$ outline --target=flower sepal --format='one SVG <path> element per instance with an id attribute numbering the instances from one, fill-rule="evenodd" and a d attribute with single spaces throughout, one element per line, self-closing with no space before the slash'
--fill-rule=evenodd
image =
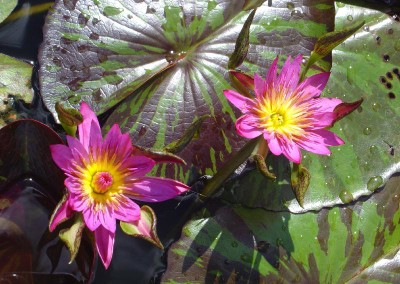
<path id="1" fill-rule="evenodd" d="M 293 163 L 293 165 L 291 173 L 291 186 L 296 199 L 301 207 L 303 208 L 304 202 L 304 198 L 305 194 L 308 189 L 310 183 L 311 175 L 308 169 L 300 164 Z"/>
<path id="2" fill-rule="evenodd" d="M 194 120 L 192 124 L 187 128 L 179 139 L 172 142 L 166 146 L 164 147 L 164 151 L 174 154 L 181 152 L 194 137 L 198 136 L 198 134 L 203 123 L 206 119 L 210 117 L 209 115 L 204 115 Z"/>
<path id="3" fill-rule="evenodd" d="M 68 135 L 75 137 L 76 136 L 77 126 L 83 122 L 83 117 L 81 113 L 77 110 L 73 108 L 68 108 L 64 107 L 61 103 L 57 102 L 56 101 L 55 107 L 56 113 L 57 111 L 58 118 L 62 126 Z"/>
<path id="4" fill-rule="evenodd" d="M 82 234 L 84 230 L 85 226 L 85 222 L 84 221 L 81 213 L 77 213 L 79 214 L 74 214 L 75 216 L 74 220 L 70 228 L 62 229 L 59 233 L 59 237 L 64 243 L 68 249 L 70 253 L 70 260 L 69 264 L 71 264 L 74 260 L 78 253 L 81 242 Z"/>
<path id="5" fill-rule="evenodd" d="M 259 154 L 256 154 L 252 157 L 254 161 L 255 162 L 258 169 L 264 176 L 265 177 L 274 181 L 275 181 L 277 177 L 276 176 L 274 173 L 270 172 L 263 156 Z"/>
<path id="6" fill-rule="evenodd" d="M 343 102 L 338 105 L 334 108 L 333 113 L 335 114 L 335 118 L 332 123 L 331 126 L 332 126 L 338 121 L 351 113 L 361 105 L 363 101 L 363 98 L 353 102 L 347 103 L 348 102 Z"/>
<path id="7" fill-rule="evenodd" d="M 249 98 L 255 98 L 253 97 L 255 96 L 250 93 L 254 91 L 254 78 L 251 76 L 247 74 L 240 71 L 235 71 L 231 70 L 230 72 L 229 70 L 229 77 L 231 81 L 233 87 L 245 96 Z"/>
<path id="8" fill-rule="evenodd" d="M 156 217 L 154 211 L 150 207 L 145 205 L 141 207 L 140 212 L 140 218 L 138 221 L 131 223 L 121 221 L 120 224 L 122 231 L 128 235 L 135 237 L 141 238 L 151 243 L 160 249 L 164 249 L 164 248 L 157 235 L 156 230 Z"/>
<path id="9" fill-rule="evenodd" d="M 133 144 L 133 147 L 132 156 L 144 156 L 150 158 L 156 162 L 157 163 L 174 163 L 186 165 L 186 163 L 183 159 L 176 155 L 166 151 L 161 150 L 161 151 L 146 148 L 136 145 Z"/>

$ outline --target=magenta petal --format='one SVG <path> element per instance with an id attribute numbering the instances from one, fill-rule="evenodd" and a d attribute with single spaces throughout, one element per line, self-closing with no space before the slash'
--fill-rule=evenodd
<path id="1" fill-rule="evenodd" d="M 255 117 L 251 115 L 243 115 L 243 116 L 239 118 L 236 122 L 236 127 L 238 134 L 246 138 L 247 138 L 251 139 L 260 136 L 262 133 L 262 129 L 259 128 L 258 123 L 258 119 Z"/>
<path id="2" fill-rule="evenodd" d="M 72 177 L 67 177 L 65 181 L 64 182 L 65 185 L 71 194 L 72 193 L 78 194 L 82 192 L 82 186 L 78 178 Z"/>
<path id="3" fill-rule="evenodd" d="M 279 156 L 281 153 L 282 155 L 282 147 L 278 139 L 275 135 L 276 134 L 270 134 L 266 132 L 265 131 L 263 137 L 267 140 L 269 149 L 274 155 Z"/>
<path id="4" fill-rule="evenodd" d="M 291 92 L 295 90 L 299 82 L 299 78 L 300 74 L 302 59 L 302 55 L 298 55 L 291 63 L 291 57 L 289 56 L 286 61 L 283 67 L 277 80 L 278 84 L 278 85 L 283 86 L 287 91 Z"/>
<path id="5" fill-rule="evenodd" d="M 321 113 L 313 116 L 314 120 L 313 124 L 313 128 L 323 128 L 332 125 L 333 122 L 336 117 L 336 115 L 332 112 L 329 112 L 325 113 Z"/>
<path id="6" fill-rule="evenodd" d="M 50 224 L 49 225 L 49 229 L 51 232 L 55 229 L 58 224 L 64 221 L 72 216 L 73 212 L 69 206 L 68 203 L 68 198 L 58 209 L 54 214 Z"/>
<path id="7" fill-rule="evenodd" d="M 133 156 L 126 159 L 122 166 L 129 169 L 130 170 L 130 174 L 128 178 L 137 178 L 141 177 L 145 175 L 152 170 L 154 166 L 156 163 L 153 159 L 143 156 Z"/>
<path id="8" fill-rule="evenodd" d="M 124 188 L 124 194 L 129 197 L 136 200 L 140 201 L 153 202 L 159 202 L 167 200 L 173 198 L 178 195 L 186 191 L 190 188 L 184 184 L 177 181 L 171 179 L 151 177 L 144 177 L 135 181 L 130 188 Z"/>
<path id="9" fill-rule="evenodd" d="M 329 78 L 330 74 L 329 72 L 323 72 L 325 73 L 320 73 L 309 77 L 304 80 L 297 88 L 297 90 L 298 94 L 302 96 L 302 100 L 307 100 L 313 98 L 319 97 L 321 93 L 325 87 Z"/>
<path id="10" fill-rule="evenodd" d="M 93 211 L 95 210 L 91 207 L 85 206 L 84 210 L 82 212 L 86 226 L 90 229 L 89 230 L 93 231 L 97 230 L 101 223 L 99 219 L 99 212 Z"/>
<path id="11" fill-rule="evenodd" d="M 118 199 L 118 204 L 117 208 L 114 208 L 114 217 L 119 220 L 126 222 L 131 223 L 135 222 L 139 220 L 141 216 L 140 207 L 133 201 L 121 195 Z"/>
<path id="12" fill-rule="evenodd" d="M 266 78 L 266 85 L 271 88 L 274 83 L 276 78 L 277 78 L 277 64 L 279 60 L 279 56 L 278 58 L 277 56 L 271 65 L 268 71 Z"/>
<path id="13" fill-rule="evenodd" d="M 103 151 L 110 151 L 115 152 L 115 154 L 118 158 L 120 160 L 124 159 L 132 154 L 133 148 L 130 138 L 128 134 L 122 134 L 118 125 L 114 124 L 106 136 L 103 143 Z"/>
<path id="14" fill-rule="evenodd" d="M 71 151 L 73 158 L 72 160 L 76 163 L 80 165 L 84 164 L 84 160 L 88 160 L 88 153 L 79 140 L 73 137 L 67 135 L 66 137 L 68 145 Z"/>
<path id="15" fill-rule="evenodd" d="M 345 142 L 334 133 L 330 131 L 324 129 L 320 129 L 318 130 L 314 130 L 308 134 L 312 135 L 313 139 L 319 141 L 327 146 L 338 146 L 344 144 Z"/>
<path id="16" fill-rule="evenodd" d="M 79 138 L 84 148 L 88 151 L 89 151 L 89 149 L 90 139 L 92 135 L 91 133 L 92 125 L 92 121 L 94 124 L 94 129 L 96 129 L 96 135 L 101 132 L 99 123 L 97 117 L 86 102 L 82 102 L 80 106 L 80 111 L 83 117 L 83 122 L 78 126 Z"/>
<path id="17" fill-rule="evenodd" d="M 261 100 L 265 95 L 266 89 L 266 84 L 264 80 L 256 73 L 254 75 L 254 90 L 257 98 Z"/>
<path id="18" fill-rule="evenodd" d="M 65 145 L 60 144 L 56 144 L 54 145 L 50 145 L 50 149 L 52 157 L 57 166 L 61 168 L 65 172 L 69 172 L 71 167 L 71 162 L 73 158 L 70 148 Z"/>
<path id="19" fill-rule="evenodd" d="M 103 210 L 102 210 L 97 213 L 99 217 L 100 222 L 103 227 L 109 231 L 114 233 L 116 229 L 116 220 L 114 216 L 113 208 L 110 206 L 108 206 L 106 205 Z"/>
<path id="20" fill-rule="evenodd" d="M 323 144 L 317 143 L 315 141 L 311 141 L 304 139 L 296 143 L 302 148 L 308 151 L 317 154 L 324 155 L 328 155 L 332 152 Z"/>
<path id="21" fill-rule="evenodd" d="M 101 226 L 99 226 L 94 232 L 96 247 L 100 257 L 106 269 L 108 268 L 112 259 L 113 251 L 115 236 L 115 232 L 111 232 Z"/>
<path id="22" fill-rule="evenodd" d="M 319 112 L 333 112 L 336 107 L 337 106 L 342 103 L 342 100 L 335 98 L 320 98 L 312 100 L 312 108 L 317 110 Z"/>
<path id="23" fill-rule="evenodd" d="M 227 99 L 234 105 L 244 113 L 246 113 L 247 112 L 249 107 L 251 108 L 254 104 L 254 102 L 250 99 L 232 90 L 224 90 L 224 94 Z"/>
<path id="24" fill-rule="evenodd" d="M 302 158 L 300 149 L 299 148 L 294 142 L 287 139 L 288 138 L 283 138 L 282 141 L 283 141 L 282 146 L 283 154 L 290 160 L 295 163 L 300 163 Z"/>

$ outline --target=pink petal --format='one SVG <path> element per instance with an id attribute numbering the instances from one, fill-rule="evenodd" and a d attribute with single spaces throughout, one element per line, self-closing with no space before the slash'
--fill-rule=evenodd
<path id="1" fill-rule="evenodd" d="M 94 232 L 96 247 L 100 257 L 106 269 L 108 268 L 112 259 L 113 251 L 115 236 L 115 232 L 111 232 L 101 226 L 99 226 Z"/>
<path id="2" fill-rule="evenodd" d="M 291 92 L 295 90 L 299 82 L 299 78 L 300 74 L 302 59 L 302 55 L 298 55 L 291 63 L 291 57 L 289 56 L 286 61 L 281 71 L 277 80 L 277 85 L 281 86 L 285 89 L 290 91 Z"/>
<path id="3" fill-rule="evenodd" d="M 140 207 L 133 201 L 123 196 L 119 196 L 118 199 L 118 206 L 114 208 L 114 217 L 119 220 L 126 222 L 131 223 L 135 222 L 139 220 L 141 216 Z"/>
<path id="4" fill-rule="evenodd" d="M 267 140 L 269 149 L 274 155 L 279 156 L 281 153 L 282 155 L 282 147 L 279 141 L 273 132 L 272 134 L 271 134 L 267 132 L 264 132 L 264 138 Z"/>
<path id="5" fill-rule="evenodd" d="M 266 78 L 266 85 L 270 87 L 270 88 L 274 86 L 273 85 L 277 77 L 277 64 L 279 60 L 279 56 L 278 58 L 277 56 L 271 65 L 268 71 Z"/>
<path id="6" fill-rule="evenodd" d="M 336 116 L 333 112 L 328 112 L 326 113 L 325 113 L 313 115 L 314 120 L 313 123 L 313 128 L 323 128 L 329 126 L 331 126 Z"/>
<path id="7" fill-rule="evenodd" d="M 318 130 L 314 130 L 308 133 L 314 141 L 318 141 L 318 142 L 327 146 L 338 146 L 344 144 L 345 142 L 334 133 L 330 131 L 324 129 L 320 129 Z"/>
<path id="8" fill-rule="evenodd" d="M 69 172 L 71 167 L 71 161 L 73 160 L 73 156 L 71 152 L 70 148 L 65 145 L 60 144 L 56 144 L 54 145 L 50 145 L 50 149 L 52 157 L 57 166 L 61 168 L 64 172 Z"/>
<path id="9" fill-rule="evenodd" d="M 252 139 L 253 138 L 257 137 L 262 134 L 262 130 L 258 125 L 258 118 L 255 117 L 251 115 L 245 115 L 241 116 L 236 122 L 236 127 L 238 134 L 246 138 Z"/>
<path id="10" fill-rule="evenodd" d="M 82 211 L 82 214 L 86 225 L 89 229 L 89 230 L 93 231 L 97 230 L 100 225 L 101 227 L 101 223 L 100 219 L 99 212 L 94 210 L 95 209 L 91 206 L 87 206 L 87 204 L 85 204 L 86 206 L 82 209 L 84 210 L 75 210 L 78 211 Z"/>
<path id="11" fill-rule="evenodd" d="M 97 213 L 99 219 L 102 226 L 109 231 L 114 233 L 116 229 L 116 220 L 114 215 L 114 211 L 112 207 L 112 205 L 108 205 L 108 204 L 104 206 L 103 210 L 99 210 Z"/>
<path id="12" fill-rule="evenodd" d="M 224 94 L 227 99 L 234 105 L 244 113 L 248 112 L 250 106 L 250 109 L 254 104 L 254 102 L 250 99 L 232 90 L 224 90 Z"/>
<path id="13" fill-rule="evenodd" d="M 329 72 L 323 72 L 325 73 L 320 73 L 307 78 L 301 83 L 300 84 L 296 89 L 299 96 L 301 96 L 302 100 L 310 100 L 308 99 L 319 97 L 321 93 L 325 87 L 329 78 L 330 74 Z"/>
<path id="14" fill-rule="evenodd" d="M 266 83 L 256 72 L 254 75 L 254 90 L 257 98 L 260 100 L 264 97 L 265 97 L 266 89 Z"/>
<path id="15" fill-rule="evenodd" d="M 314 141 L 305 139 L 295 142 L 302 148 L 310 152 L 322 155 L 327 155 L 331 153 L 331 152 L 324 144 L 318 143 L 316 143 L 315 139 Z"/>
<path id="16" fill-rule="evenodd" d="M 312 108 L 317 110 L 319 112 L 333 112 L 336 107 L 337 106 L 342 103 L 342 100 L 335 98 L 318 98 L 313 100 L 312 101 Z"/>
<path id="17" fill-rule="evenodd" d="M 57 212 L 53 213 L 54 214 L 52 218 L 50 225 L 49 223 L 49 229 L 51 233 L 54 229 L 55 229 L 58 224 L 68 219 L 72 216 L 73 212 L 69 206 L 68 203 L 68 199 L 58 208 Z"/>
<path id="18" fill-rule="evenodd" d="M 73 137 L 67 135 L 66 137 L 68 145 L 71 151 L 73 158 L 72 160 L 80 165 L 83 165 L 85 160 L 88 160 L 89 158 L 88 153 L 79 140 Z"/>
<path id="19" fill-rule="evenodd" d="M 64 182 L 65 186 L 66 186 L 70 193 L 80 194 L 83 191 L 82 186 L 80 182 L 80 179 L 75 177 L 67 177 L 65 181 Z"/>
<path id="20" fill-rule="evenodd" d="M 120 129 L 118 125 L 114 124 L 106 136 L 103 143 L 103 151 L 106 151 L 110 152 L 115 153 L 119 160 L 122 160 L 131 155 L 133 148 L 129 135 L 130 134 L 122 134 Z"/>
<path id="21" fill-rule="evenodd" d="M 144 177 L 135 181 L 130 188 L 124 188 L 124 194 L 129 197 L 136 200 L 150 202 L 159 202 L 174 198 L 176 196 L 188 190 L 190 188 L 184 184 L 177 181 L 171 179 L 151 177 Z"/>
<path id="22" fill-rule="evenodd" d="M 79 138 L 79 139 L 86 150 L 89 151 L 90 139 L 91 138 L 93 134 L 91 133 L 92 129 L 92 122 L 94 123 L 94 127 L 96 136 L 100 133 L 101 133 L 100 126 L 97 117 L 86 102 L 82 102 L 80 106 L 80 111 L 83 117 L 83 122 L 78 126 Z"/>
<path id="23" fill-rule="evenodd" d="M 143 156 L 133 156 L 126 159 L 126 161 L 121 165 L 123 166 L 120 167 L 129 169 L 130 173 L 129 177 L 127 178 L 137 178 L 141 177 L 145 175 L 152 170 L 154 166 L 156 163 L 155 161 L 147 157 Z"/>
<path id="24" fill-rule="evenodd" d="M 294 142 L 284 137 L 282 137 L 281 141 L 283 142 L 282 145 L 283 154 L 290 160 L 295 163 L 300 163 L 302 158 L 300 149 L 299 148 Z"/>

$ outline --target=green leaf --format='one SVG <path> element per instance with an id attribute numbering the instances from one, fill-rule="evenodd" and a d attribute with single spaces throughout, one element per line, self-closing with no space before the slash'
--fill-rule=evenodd
<path id="1" fill-rule="evenodd" d="M 253 9 L 255 9 L 259 7 L 265 2 L 267 1 L 265 0 L 245 0 L 245 2 L 243 6 L 243 10 L 247 11 Z"/>
<path id="2" fill-rule="evenodd" d="M 81 214 L 76 214 L 76 217 L 71 227 L 66 229 L 62 229 L 59 233 L 59 235 L 60 239 L 64 242 L 68 249 L 71 255 L 70 258 L 70 262 L 68 263 L 72 263 L 77 255 L 80 247 L 82 235 L 83 231 L 85 227 L 86 226 Z"/>
<path id="3" fill-rule="evenodd" d="M 290 173 L 288 161 L 281 157 L 268 157 L 267 162 L 271 171 L 277 175 L 276 183 L 268 180 L 255 171 L 243 176 L 240 180 L 224 185 L 225 188 L 233 188 L 231 196 L 224 196 L 229 200 L 252 207 L 260 207 L 270 210 L 288 210 L 292 212 L 303 212 L 309 210 L 317 210 L 321 208 L 347 202 L 353 198 L 357 199 L 361 196 L 367 196 L 386 183 L 389 177 L 400 170 L 400 132 L 396 128 L 400 120 L 400 75 L 395 75 L 400 65 L 400 49 L 396 35 L 400 33 L 400 27 L 397 22 L 391 19 L 384 13 L 377 11 L 349 5 L 337 8 L 336 25 L 338 29 L 360 19 L 366 20 L 365 26 L 332 51 L 333 63 L 330 79 L 321 97 L 337 97 L 346 102 L 352 102 L 364 99 L 363 103 L 354 111 L 337 122 L 331 130 L 345 141 L 344 145 L 331 148 L 332 154 L 328 156 L 317 155 L 303 151 L 302 163 L 311 173 L 310 185 L 304 197 L 304 209 L 299 206 L 290 188 Z M 338 113 L 346 113 L 349 108 L 342 108 Z"/>
<path id="4" fill-rule="evenodd" d="M 161 249 L 165 249 L 162 244 L 157 235 L 156 228 L 156 217 L 154 211 L 148 206 L 141 206 L 141 213 L 140 220 L 134 223 L 120 222 L 120 225 L 123 232 L 129 235 L 134 237 L 138 237 L 150 242 L 151 243 Z"/>
<path id="5" fill-rule="evenodd" d="M 7 101 L 9 95 L 15 96 L 17 99 L 21 99 L 28 103 L 32 102 L 33 95 L 33 91 L 31 87 L 32 66 L 24 62 L 0 53 L 0 101 L 2 102 L 0 105 L 0 112 L 4 112 L 10 108 L 11 106 L 4 104 L 4 101 Z"/>
<path id="6" fill-rule="evenodd" d="M 0 23 L 1 23 L 9 16 L 16 6 L 18 2 L 18 0 L 0 0 Z"/>
<path id="7" fill-rule="evenodd" d="M 40 59 L 41 67 L 40 75 L 42 96 L 48 108 L 54 113 L 55 101 L 68 101 L 76 108 L 80 100 L 85 100 L 99 114 L 121 102 L 112 112 L 105 124 L 105 131 L 116 122 L 131 135 L 133 143 L 148 148 L 160 150 L 173 141 L 180 138 L 189 125 L 204 115 L 211 115 L 204 123 L 199 137 L 192 140 L 180 154 L 186 162 L 187 166 L 169 165 L 160 165 L 152 173 L 185 181 L 192 180 L 203 174 L 213 175 L 246 141 L 235 133 L 234 122 L 240 113 L 225 98 L 222 90 L 231 88 L 227 67 L 229 56 L 233 53 L 237 37 L 250 13 L 243 10 L 244 0 L 228 1 L 198 0 L 195 4 L 181 5 L 182 1 L 137 2 L 129 0 L 98 0 L 95 5 L 89 0 L 57 1 L 45 27 L 44 44 Z M 292 9 L 282 9 L 283 2 L 273 1 L 271 8 L 266 1 L 258 8 L 250 28 L 250 40 L 249 55 L 241 66 L 244 72 L 251 74 L 256 71 L 265 76 L 267 68 L 278 53 L 296 55 L 300 53 L 309 54 L 317 38 L 332 29 L 334 12 L 333 1 L 319 0 L 332 8 L 324 11 L 328 16 L 316 17 L 303 14 L 292 15 Z M 297 8 L 307 11 L 315 6 L 307 1 L 300 1 Z M 117 8 L 120 13 L 112 15 L 103 11 L 108 6 Z M 280 65 L 285 60 L 282 55 Z"/>
<path id="8" fill-rule="evenodd" d="M 375 283 L 398 283 L 400 279 L 400 212 L 399 208 L 400 198 L 400 177 L 396 176 L 390 181 L 383 190 L 349 205 L 300 214 L 292 214 L 288 212 L 273 212 L 260 209 L 251 209 L 243 207 L 218 204 L 208 204 L 207 209 L 200 212 L 184 226 L 181 238 L 169 249 L 167 270 L 161 282 L 245 283 L 360 283 L 377 281 Z"/>

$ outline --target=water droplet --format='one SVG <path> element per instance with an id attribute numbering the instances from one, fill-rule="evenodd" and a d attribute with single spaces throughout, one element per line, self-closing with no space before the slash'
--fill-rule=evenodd
<path id="1" fill-rule="evenodd" d="M 369 191 L 373 191 L 380 187 L 383 183 L 383 178 L 380 176 L 374 176 L 369 179 L 367 183 L 367 188 Z"/>
<path id="2" fill-rule="evenodd" d="M 142 125 L 139 131 L 139 135 L 140 137 L 144 135 L 147 131 L 147 130 L 146 126 Z"/>
<path id="3" fill-rule="evenodd" d="M 396 51 L 400 51 L 400 39 L 398 39 L 394 44 L 394 48 Z"/>
<path id="4" fill-rule="evenodd" d="M 369 149 L 371 153 L 372 154 L 378 154 L 379 152 L 378 147 L 374 145 L 372 145 L 372 147 L 371 145 Z"/>
<path id="5" fill-rule="evenodd" d="M 350 15 L 348 15 L 347 18 L 348 21 L 352 21 L 353 19 L 354 18 Z"/>
<path id="6" fill-rule="evenodd" d="M 81 96 L 79 94 L 75 94 L 70 96 L 66 99 L 72 104 L 78 104 L 81 100 Z"/>
<path id="7" fill-rule="evenodd" d="M 390 56 L 386 54 L 384 56 L 383 54 L 383 59 L 385 62 L 389 62 L 390 60 Z"/>
<path id="8" fill-rule="evenodd" d="M 287 8 L 290 10 L 292 10 L 296 7 L 295 6 L 292 2 L 288 2 L 287 4 Z"/>
<path id="9" fill-rule="evenodd" d="M 379 111 L 381 109 L 381 105 L 377 102 L 373 102 L 375 103 L 372 103 L 372 109 L 375 111 Z"/>
<path id="10" fill-rule="evenodd" d="M 103 10 L 103 14 L 106 16 L 114 16 L 119 14 L 123 12 L 124 10 L 124 9 L 111 6 L 106 6 Z"/>
<path id="11" fill-rule="evenodd" d="M 240 256 L 240 257 L 243 262 L 252 263 L 252 257 L 247 253 L 245 253 Z"/>
<path id="12" fill-rule="evenodd" d="M 366 136 L 367 135 L 371 134 L 371 128 L 367 127 L 363 130 L 363 132 Z"/>
<path id="13" fill-rule="evenodd" d="M 354 200 L 354 198 L 351 192 L 350 192 L 346 190 L 342 190 L 339 195 L 339 197 L 343 203 L 348 203 Z"/>
<path id="14" fill-rule="evenodd" d="M 367 25 L 363 27 L 363 30 L 367 32 L 369 32 L 370 29 L 368 25 Z"/>
<path id="15" fill-rule="evenodd" d="M 296 9 L 291 12 L 291 16 L 294 17 L 301 18 L 303 15 L 302 11 L 297 9 Z"/>
<path id="16" fill-rule="evenodd" d="M 348 82 L 350 83 L 348 84 L 353 84 L 354 80 L 355 73 L 352 67 L 353 66 L 349 66 L 347 69 L 347 77 L 346 77 Z"/>
<path id="17" fill-rule="evenodd" d="M 345 7 L 345 4 L 341 2 L 336 2 L 336 6 L 339 8 L 341 8 Z"/>
<path id="18" fill-rule="evenodd" d="M 263 253 L 268 252 L 266 251 L 270 248 L 270 244 L 268 242 L 264 241 L 261 241 L 257 242 L 257 250 Z"/>
<path id="19" fill-rule="evenodd" d="M 235 248 L 238 247 L 238 243 L 236 241 L 232 241 L 231 244 L 231 246 Z"/>

